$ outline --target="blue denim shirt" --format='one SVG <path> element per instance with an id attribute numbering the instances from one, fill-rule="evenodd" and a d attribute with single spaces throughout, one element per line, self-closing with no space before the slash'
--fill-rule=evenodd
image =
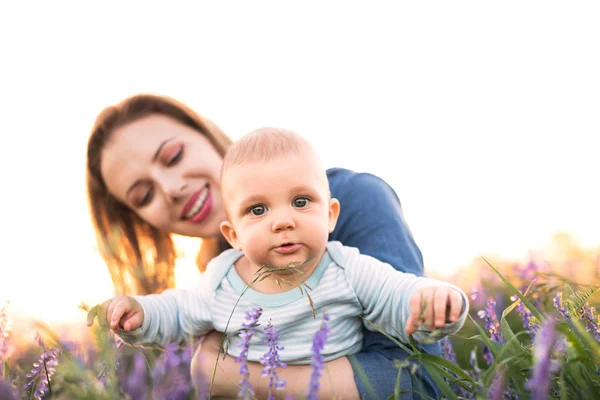
<path id="1" fill-rule="evenodd" d="M 361 254 L 367 254 L 391 265 L 397 270 L 422 276 L 424 272 L 422 255 L 403 216 L 400 201 L 394 190 L 383 179 L 367 173 L 358 173 L 340 168 L 331 168 L 327 172 L 332 196 L 341 202 L 340 215 L 335 229 L 329 237 L 330 241 L 339 241 L 344 245 L 358 248 Z M 375 387 L 377 398 L 387 398 L 393 390 L 396 379 L 397 369 L 391 367 L 391 360 L 401 360 L 409 356 L 383 334 L 364 329 L 363 347 L 356 360 L 367 377 Z M 441 356 L 441 346 L 438 342 L 420 346 L 423 351 L 437 356 Z M 436 397 L 440 394 L 427 373 L 422 373 L 421 378 L 429 384 L 431 396 Z M 355 380 L 362 398 L 370 399 L 363 382 L 359 378 L 355 368 Z M 413 390 L 411 378 L 404 375 L 401 385 L 403 390 Z M 381 362 L 382 355 L 389 362 Z"/>
<path id="2" fill-rule="evenodd" d="M 390 264 L 397 270 L 412 273 L 418 276 L 423 276 L 423 260 L 422 255 L 404 219 L 399 198 L 393 189 L 383 180 L 373 175 L 366 173 L 357 173 L 343 168 L 332 168 L 327 171 L 332 197 L 338 199 L 341 205 L 341 210 L 335 230 L 329 236 L 329 241 L 340 241 L 343 245 L 358 248 L 361 254 L 369 255 Z"/>

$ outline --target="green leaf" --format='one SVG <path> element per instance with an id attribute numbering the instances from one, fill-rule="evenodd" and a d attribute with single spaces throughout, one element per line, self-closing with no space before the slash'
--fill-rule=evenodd
<path id="1" fill-rule="evenodd" d="M 392 342 L 405 351 L 410 355 L 414 354 L 415 352 L 407 347 L 407 346 L 396 339 L 384 331 L 378 326 L 373 323 L 362 316 L 360 316 L 363 321 L 373 328 L 378 332 L 379 332 L 385 336 L 392 341 Z"/>
<path id="2" fill-rule="evenodd" d="M 484 258 L 483 259 L 488 265 L 500 278 L 513 293 L 519 297 L 524 304 L 529 310 L 538 320 L 543 321 L 544 319 L 540 311 L 521 294 L 519 290 L 514 287 L 494 266 Z"/>
<path id="3" fill-rule="evenodd" d="M 499 347 L 500 347 L 500 343 L 493 341 L 489 338 L 488 338 L 487 334 L 483 328 L 470 316 L 472 315 L 468 315 L 469 318 L 480 334 L 478 337 L 472 337 L 475 338 L 479 338 L 485 343 L 492 353 L 494 357 L 495 358 L 496 358 L 498 354 L 497 352 Z"/>
<path id="4" fill-rule="evenodd" d="M 427 360 L 427 361 L 445 368 L 458 376 L 463 383 L 460 385 L 466 389 L 470 389 L 464 382 L 467 382 L 473 385 L 476 383 L 469 374 L 463 370 L 460 366 L 442 357 L 437 356 L 422 352 L 411 356 L 408 358 L 417 358 L 417 357 L 421 360 Z M 454 379 L 454 377 L 451 378 Z"/>
<path id="5" fill-rule="evenodd" d="M 571 310 L 574 315 L 580 315 L 580 311 L 585 304 L 595 295 L 600 291 L 600 287 L 589 287 L 572 293 L 569 299 L 565 300 L 569 305 Z"/>
<path id="6" fill-rule="evenodd" d="M 579 335 L 579 337 L 588 347 L 589 351 L 587 351 L 587 354 L 591 355 L 596 365 L 600 365 L 600 346 L 596 340 L 591 333 L 587 332 L 582 325 L 580 321 L 573 319 L 571 321 L 576 331 Z"/>
<path id="7" fill-rule="evenodd" d="M 445 379 L 440 375 L 440 371 L 445 372 L 443 369 L 434 363 L 427 361 L 429 360 L 422 359 L 421 362 L 443 395 L 449 400 L 458 400 L 458 397 Z"/>

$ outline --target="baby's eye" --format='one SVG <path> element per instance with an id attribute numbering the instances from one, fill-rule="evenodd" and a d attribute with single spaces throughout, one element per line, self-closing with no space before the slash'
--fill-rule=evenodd
<path id="1" fill-rule="evenodd" d="M 263 215 L 266 211 L 266 207 L 263 205 L 257 205 L 250 208 L 249 211 L 252 215 L 259 216 Z"/>
<path id="2" fill-rule="evenodd" d="M 307 206 L 310 200 L 306 197 L 301 197 L 296 197 L 293 201 L 293 206 L 298 208 L 302 208 Z"/>

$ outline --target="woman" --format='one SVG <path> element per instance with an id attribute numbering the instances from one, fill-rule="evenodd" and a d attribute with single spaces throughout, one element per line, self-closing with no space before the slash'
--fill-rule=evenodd
<path id="1" fill-rule="evenodd" d="M 219 184 L 219 177 L 222 158 L 232 141 L 219 128 L 184 105 L 170 98 L 151 95 L 137 95 L 103 110 L 95 122 L 88 145 L 87 178 L 90 206 L 101 253 L 107 263 L 117 293 L 138 294 L 157 293 L 174 286 L 174 263 L 176 253 L 170 234 L 203 238 L 197 259 L 198 268 L 203 271 L 208 261 L 228 247 L 219 230 L 219 223 L 225 219 Z M 327 171 L 332 196 L 340 200 L 342 205 L 337 227 L 330 237 L 390 264 L 399 270 L 423 275 L 422 257 L 404 220 L 398 198 L 393 190 L 382 180 L 374 176 L 336 168 Z M 405 359 L 407 354 L 380 334 L 365 330 L 363 349 L 359 354 L 327 362 L 330 379 L 321 379 L 320 397 L 365 398 L 385 398 L 393 393 L 398 371 L 393 366 L 392 361 Z M 238 390 L 232 378 L 240 367 L 229 356 L 219 362 L 212 395 L 235 397 Z M 197 371 L 212 371 L 220 344 L 220 334 L 211 334 L 206 339 L 192 366 Z M 287 381 L 286 394 L 305 393 L 311 370 L 310 366 L 289 366 L 280 372 Z M 437 398 L 436 390 L 428 374 L 421 369 L 412 379 L 404 368 L 401 377 L 401 390 L 417 390 Z M 267 397 L 265 381 L 259 383 L 262 365 L 250 364 L 250 370 L 258 398 Z M 439 343 L 424 348 L 428 353 L 439 354 Z M 421 381 L 413 388 L 412 381 L 416 378 Z"/>

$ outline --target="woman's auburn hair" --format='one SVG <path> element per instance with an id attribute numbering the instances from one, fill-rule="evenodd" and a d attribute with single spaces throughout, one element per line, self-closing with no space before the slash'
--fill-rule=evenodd
<path id="1" fill-rule="evenodd" d="M 102 151 L 117 129 L 140 119 L 153 115 L 163 115 L 191 128 L 206 137 L 220 155 L 224 156 L 232 141 L 220 128 L 185 105 L 170 97 L 148 94 L 140 94 L 125 99 L 117 104 L 106 108 L 100 112 L 93 126 L 87 148 L 87 167 L 86 180 L 90 212 L 97 239 L 98 249 L 108 267 L 116 294 L 147 294 L 158 293 L 175 285 L 174 266 L 177 255 L 170 233 L 161 231 L 147 223 L 128 207 L 113 196 L 108 190 L 101 172 L 101 161 Z M 202 273 L 209 260 L 221 250 L 222 245 L 218 239 L 205 239 L 195 262 Z"/>

